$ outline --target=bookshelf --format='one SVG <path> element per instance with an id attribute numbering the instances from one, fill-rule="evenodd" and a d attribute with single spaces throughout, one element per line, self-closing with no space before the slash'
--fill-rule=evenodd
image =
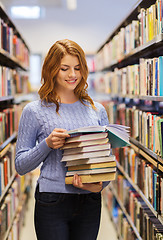
<path id="1" fill-rule="evenodd" d="M 123 21 L 119 24 L 97 51 L 95 58 L 95 68 L 96 72 L 95 81 L 95 88 L 99 93 L 99 88 L 103 93 L 108 94 L 108 101 L 104 101 L 103 103 L 107 111 L 110 123 L 116 123 L 130 126 L 131 130 L 131 135 L 130 139 L 131 145 L 128 149 L 132 149 L 133 156 L 128 150 L 123 160 L 120 150 L 115 150 L 114 154 L 117 156 L 117 169 L 118 175 L 117 180 L 110 184 L 104 193 L 106 199 L 112 195 L 119 207 L 119 215 L 118 220 L 123 214 L 135 234 L 132 239 L 145 239 L 148 233 L 148 239 L 158 239 L 162 237 L 163 225 L 163 208 L 162 204 L 163 198 L 163 153 L 162 144 L 163 138 L 161 124 L 163 112 L 163 39 L 163 2 L 160 0 L 152 0 L 148 1 L 142 0 L 137 2 L 133 8 Z M 132 204 L 132 194 L 135 195 L 134 201 L 139 202 L 143 209 L 144 226 L 155 219 L 159 227 L 160 232 L 155 229 L 151 224 L 152 234 L 149 229 L 143 230 L 133 223 L 132 218 L 133 213 L 127 210 L 125 205 L 117 191 L 121 191 L 118 184 L 121 184 L 121 178 L 125 179 L 124 184 L 128 182 L 130 191 L 132 192 L 129 204 Z M 140 184 L 135 176 L 137 176 L 136 162 L 137 158 L 141 162 L 142 172 L 144 178 Z M 113 208 L 109 211 L 116 226 L 119 227 L 114 219 L 114 199 L 111 204 L 107 201 L 108 209 L 113 203 Z M 123 235 L 123 231 L 118 231 L 121 238 L 126 239 Z M 151 180 L 149 176 L 155 176 L 156 182 Z M 151 171 L 153 175 L 147 175 L 148 171 Z M 150 194 L 149 198 L 148 189 L 152 195 L 152 200 Z M 153 190 L 150 189 L 153 185 Z"/>
<path id="2" fill-rule="evenodd" d="M 23 211 L 25 211 L 25 206 L 27 199 L 26 188 L 31 186 L 31 173 L 24 176 L 20 176 L 16 173 L 14 163 L 16 143 L 19 119 L 23 108 L 26 102 L 30 100 L 28 96 L 30 91 L 30 87 L 28 79 L 29 61 L 29 49 L 19 31 L 8 16 L 0 3 L 0 22 L 1 26 L 0 33 L 1 38 L 0 41 L 0 224 L 0 239 L 5 240 L 9 239 L 18 240 L 19 238 L 19 234 L 23 221 L 22 216 L 24 215 Z"/>

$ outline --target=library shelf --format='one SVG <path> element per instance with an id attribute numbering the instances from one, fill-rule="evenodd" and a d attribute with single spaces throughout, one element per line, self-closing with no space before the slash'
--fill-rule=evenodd
<path id="1" fill-rule="evenodd" d="M 15 219 L 17 215 L 19 210 L 19 206 L 20 206 L 24 204 L 21 202 L 25 202 L 26 196 L 25 194 L 25 199 L 23 196 L 20 198 L 18 207 L 14 213 L 14 214 L 11 220 L 10 225 L 9 225 L 4 237 L 3 240 L 8 240 L 9 234 L 13 225 Z"/>
<path id="2" fill-rule="evenodd" d="M 6 12 L 2 3 L 0 1 L 0 14 L 1 18 L 9 24 L 9 26 L 13 28 L 15 33 L 16 33 L 16 34 L 23 42 L 28 50 L 29 50 L 29 49 L 21 34 L 20 35 L 20 31 L 18 31 L 15 25 L 11 19 L 9 17 Z"/>
<path id="3" fill-rule="evenodd" d="M 130 216 L 127 212 L 124 206 L 123 205 L 123 204 L 117 195 L 116 191 L 115 190 L 111 185 L 111 182 L 109 185 L 109 189 L 111 190 L 119 205 L 126 217 L 128 221 L 134 232 L 134 233 L 136 236 L 138 240 L 142 240 L 142 239 L 136 227 L 132 221 L 131 217 Z"/>
<path id="4" fill-rule="evenodd" d="M 163 171 L 163 169 L 162 165 L 158 164 L 158 162 L 157 162 L 151 157 L 146 153 L 136 146 L 132 144 L 131 145 L 131 146 L 134 150 L 135 152 L 143 156 L 146 160 L 152 164 L 155 168 L 156 169 L 160 171 L 162 171 L 158 173 L 162 175 Z"/>
<path id="5" fill-rule="evenodd" d="M 0 103 L 5 102 L 10 102 L 14 100 L 14 97 L 12 96 L 2 96 L 4 97 L 0 97 Z"/>
<path id="6" fill-rule="evenodd" d="M 149 7 L 157 1 L 153 0 L 147 0 L 149 1 L 142 0 L 138 0 L 128 14 L 126 14 L 126 16 L 120 23 L 112 32 L 107 38 L 107 40 L 105 40 L 105 41 L 100 47 L 97 52 L 98 52 L 104 47 L 106 43 L 110 42 L 111 39 L 118 33 L 121 28 L 121 27 L 125 27 L 126 26 L 130 23 L 131 23 L 132 20 L 135 19 L 140 11 L 140 8 L 147 8 Z"/>
<path id="7" fill-rule="evenodd" d="M 24 103 L 20 107 L 17 107 L 15 102 L 15 93 L 20 92 L 24 94 L 30 90 L 27 83 L 28 79 L 29 72 L 29 57 L 30 51 L 27 45 L 16 27 L 8 16 L 2 4 L 0 2 L 1 29 L 0 30 L 1 39 L 0 48 L 0 64 L 2 68 L 11 70 L 12 73 L 11 78 L 12 84 L 15 85 L 13 89 L 12 96 L 11 95 L 8 82 L 7 82 L 6 78 L 2 78 L 0 77 L 3 81 L 2 82 L 6 88 L 6 92 L 5 92 L 0 89 L 0 104 L 2 110 L 16 106 L 13 111 L 17 111 L 17 113 L 21 113 Z M 16 172 L 14 165 L 14 156 L 16 144 L 15 143 L 17 136 L 16 130 L 12 135 L 7 138 L 0 146 L 0 161 L 2 161 L 2 167 L 4 162 L 5 157 L 12 161 L 12 176 L 6 180 L 6 186 L 2 185 L 2 192 L 0 198 L 0 215 L 2 212 L 4 204 L 8 204 L 5 201 L 8 196 L 8 192 L 10 195 L 10 190 L 12 186 L 15 182 L 19 176 Z M 21 185 L 17 184 L 20 192 L 18 202 L 18 209 L 15 209 L 15 211 L 11 217 L 9 225 L 7 229 L 4 229 L 5 231 L 3 238 L 3 240 L 7 240 L 12 234 L 13 236 L 13 231 L 17 231 L 17 235 L 19 239 L 18 223 L 17 220 L 25 211 L 25 208 L 22 207 L 25 206 L 26 202 L 25 198 L 27 197 L 26 189 L 30 183 L 28 179 L 32 179 L 30 175 L 26 177 L 23 175 Z M 18 87 L 18 81 L 25 81 L 26 85 L 20 84 L 20 89 Z M 17 77 L 16 81 L 13 81 L 15 76 Z M 10 95 L 6 96 L 6 94 L 7 91 Z M 21 104 L 20 100 L 17 104 Z M 15 226 L 17 230 L 13 230 Z M 19 48 L 22 50 L 18 52 Z M 7 167 L 7 172 L 9 169 Z M 23 97 L 26 99 L 26 96 Z M 7 154 L 11 152 L 11 154 Z M 13 71 L 15 74 L 14 76 Z"/>
<path id="8" fill-rule="evenodd" d="M 15 139 L 16 139 L 17 135 L 17 132 L 14 132 L 9 138 L 0 145 L 0 152 L 10 143 Z"/>
<path id="9" fill-rule="evenodd" d="M 3 236 L 3 240 L 7 240 L 9 235 L 9 233 L 11 229 L 15 218 L 16 218 L 17 212 L 15 212 L 12 219 L 10 224 L 6 232 L 4 238 Z"/>
<path id="10" fill-rule="evenodd" d="M 143 192 L 140 189 L 132 180 L 129 176 L 124 170 L 123 167 L 118 163 L 120 162 L 116 162 L 117 166 L 117 167 L 119 170 L 124 176 L 136 191 L 140 196 L 146 204 L 150 209 L 155 216 L 161 223 L 162 225 L 163 223 L 163 218 L 159 215 L 157 211 L 156 212 L 152 205 L 145 196 Z"/>
<path id="11" fill-rule="evenodd" d="M 11 147 L 11 143 L 9 143 L 3 148 L 4 149 L 0 151 L 0 158 L 2 158 L 5 154 L 6 156 L 6 154 L 10 148 Z"/>
<path id="12" fill-rule="evenodd" d="M 25 71 L 28 71 L 28 67 L 27 69 L 15 56 L 11 56 L 10 53 L 1 48 L 0 49 L 0 63 L 1 63 L 6 66 L 12 68 L 19 68 Z"/>
<path id="13" fill-rule="evenodd" d="M 107 94 L 112 98 L 116 98 L 120 100 L 123 98 L 124 99 L 128 99 L 139 100 L 150 101 L 163 102 L 163 96 L 150 96 L 146 95 L 148 96 L 134 95 L 125 95 L 120 93 L 118 94 Z"/>
<path id="14" fill-rule="evenodd" d="M 140 56 L 141 58 L 146 57 L 150 57 L 151 55 L 151 49 L 152 51 L 152 55 L 155 51 L 156 55 L 158 55 L 157 50 L 157 49 L 161 44 L 161 51 L 163 51 L 163 34 L 160 34 L 148 42 L 143 45 L 139 46 L 131 51 L 130 53 L 124 55 L 121 59 L 116 61 L 114 60 L 111 64 L 107 66 L 102 69 L 101 70 L 101 71 L 105 71 L 112 70 L 117 67 L 118 68 L 122 68 L 132 63 L 137 62 L 137 58 L 138 60 Z"/>
<path id="15" fill-rule="evenodd" d="M 133 149 L 135 147 L 139 148 L 137 149 L 135 148 L 137 152 L 141 150 L 142 150 L 141 152 L 143 151 L 149 155 L 149 157 L 153 158 L 156 162 L 156 164 L 158 163 L 163 165 L 163 159 L 157 154 L 151 150 L 142 145 L 140 142 L 135 139 L 131 137 L 130 136 L 130 141 L 132 144 Z M 162 169 L 163 171 L 163 168 L 161 168 Z M 133 146 L 134 145 L 136 146 Z"/>
<path id="16" fill-rule="evenodd" d="M 110 97 L 110 101 L 116 105 L 124 103 L 126 107 L 131 108 L 133 107 L 145 112 L 151 112 L 161 117 L 163 112 L 162 76 L 159 67 L 155 69 L 159 69 L 159 74 L 151 76 L 153 59 L 160 57 L 162 60 L 163 52 L 163 17 L 162 13 L 163 7 L 163 1 L 155 0 L 151 0 L 147 1 L 143 0 L 139 0 L 118 26 L 113 31 L 97 51 L 97 73 L 103 75 L 103 79 L 104 85 L 100 87 L 104 91 L 108 90 L 108 96 Z M 156 153 L 146 147 L 134 138 L 130 137 L 131 146 L 138 155 L 140 154 L 146 161 L 150 163 L 160 178 L 163 178 L 163 159 L 160 153 Z M 163 218 L 155 209 L 147 198 L 145 194 L 140 190 L 139 186 L 135 184 L 121 165 L 117 161 L 117 168 L 122 175 L 124 176 L 144 202 L 163 227 Z M 132 85 L 136 83 L 138 88 L 134 88 L 135 84 L 131 90 L 126 79 L 130 77 L 129 73 L 133 73 L 128 66 L 137 65 L 139 68 L 138 72 L 140 75 L 140 64 L 144 64 L 145 60 L 141 62 L 140 59 L 149 59 L 148 66 L 149 67 L 146 72 L 150 76 L 145 77 L 141 75 L 138 80 L 139 82 L 130 81 Z M 117 195 L 114 188 L 109 185 L 110 190 L 115 197 L 123 212 L 126 216 L 138 239 L 142 239 L 141 238 L 131 219 L 118 196 Z M 118 118 L 118 113 L 113 108 L 111 103 L 111 108 L 106 108 L 107 112 Z M 119 93 L 120 91 L 125 93 L 127 92 L 131 94 L 135 92 L 138 95 L 132 95 Z M 123 68 L 127 71 L 121 72 L 127 76 L 117 72 L 117 71 Z M 148 16 L 151 12 L 157 15 L 153 16 L 153 20 Z M 140 86 L 145 86 L 147 91 L 141 91 Z M 144 84 L 149 80 L 150 87 Z M 156 81 L 153 83 L 153 76 Z M 115 87 L 115 83 L 120 84 Z M 123 91 L 124 87 L 128 90 Z M 152 25 L 154 29 L 150 30 Z M 163 194 L 161 190 L 161 199 Z M 106 72 L 110 72 L 108 76 Z M 114 121 L 114 120 L 111 116 L 111 120 Z M 105 84 L 109 84 L 106 87 Z M 146 93 L 151 95 L 145 95 Z M 122 119 L 118 119 L 119 122 Z M 146 65 L 143 66 L 147 68 Z"/>
<path id="17" fill-rule="evenodd" d="M 2 191 L 2 195 L 0 197 L 0 207 L 4 199 L 6 194 L 7 194 L 8 191 L 11 186 L 11 185 L 14 181 L 15 178 L 17 174 L 16 171 L 15 171 L 11 177 L 3 192 Z"/>

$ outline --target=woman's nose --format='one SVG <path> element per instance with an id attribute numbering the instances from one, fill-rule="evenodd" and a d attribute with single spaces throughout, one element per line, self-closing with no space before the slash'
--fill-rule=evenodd
<path id="1" fill-rule="evenodd" d="M 70 69 L 69 73 L 69 77 L 75 77 L 76 76 L 75 71 L 73 68 L 71 69 Z"/>

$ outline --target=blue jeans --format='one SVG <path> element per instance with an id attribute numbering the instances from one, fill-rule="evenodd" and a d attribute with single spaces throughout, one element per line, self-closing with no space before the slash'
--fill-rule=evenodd
<path id="1" fill-rule="evenodd" d="M 97 237 L 100 223 L 101 209 L 101 193 L 79 194 L 50 193 L 40 193 L 37 186 L 35 194 L 36 203 L 35 201 L 35 229 L 38 240 L 95 240 Z"/>

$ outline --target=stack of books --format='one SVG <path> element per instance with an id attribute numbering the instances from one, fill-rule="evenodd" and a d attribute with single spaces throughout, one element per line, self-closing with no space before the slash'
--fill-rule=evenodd
<path id="1" fill-rule="evenodd" d="M 93 126 L 89 127 L 86 127 L 68 131 L 70 138 L 67 138 L 65 144 L 62 148 L 64 151 L 63 156 L 61 161 L 66 163 L 65 167 L 68 167 L 68 170 L 66 174 L 65 183 L 68 184 L 72 184 L 74 174 L 78 174 L 81 178 L 83 183 L 87 183 L 106 181 L 111 181 L 115 179 L 116 171 L 116 160 L 114 155 L 111 155 L 111 149 L 112 145 L 115 147 L 120 146 L 124 146 L 129 145 L 128 135 L 128 131 L 123 127 L 115 128 L 115 126 L 112 130 L 112 134 L 108 128 L 101 126 Z M 119 136 L 119 137 L 114 133 L 116 128 Z"/>

